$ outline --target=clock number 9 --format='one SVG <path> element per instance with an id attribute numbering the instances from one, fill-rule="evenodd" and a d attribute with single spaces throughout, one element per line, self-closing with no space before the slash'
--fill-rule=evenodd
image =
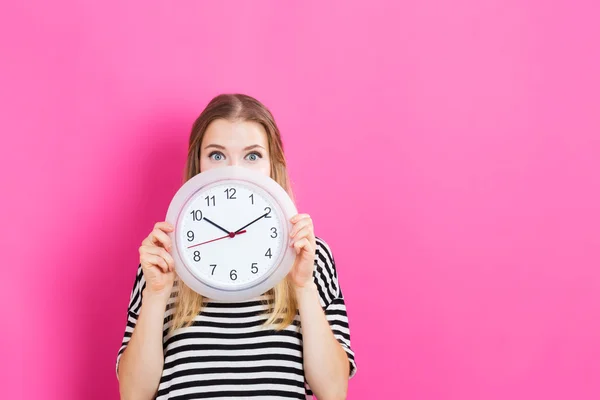
<path id="1" fill-rule="evenodd" d="M 191 242 L 194 240 L 194 232 L 190 230 L 190 231 L 187 232 L 188 241 Z"/>
<path id="2" fill-rule="evenodd" d="M 274 227 L 272 227 L 271 230 L 272 231 L 272 235 L 269 237 L 273 238 L 276 238 L 278 236 L 277 233 L 277 229 Z"/>
<path id="3" fill-rule="evenodd" d="M 195 251 L 194 254 L 194 261 L 199 262 L 201 260 L 200 253 L 199 251 Z"/>
<path id="4" fill-rule="evenodd" d="M 258 272 L 257 263 L 252 263 L 251 270 L 252 273 L 255 274 Z"/>
<path id="5" fill-rule="evenodd" d="M 231 270 L 230 275 L 230 279 L 235 281 L 237 278 L 237 271 L 235 270 Z"/>

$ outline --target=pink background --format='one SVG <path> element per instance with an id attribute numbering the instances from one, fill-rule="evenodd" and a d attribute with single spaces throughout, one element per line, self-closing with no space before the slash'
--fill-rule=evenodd
<path id="1" fill-rule="evenodd" d="M 163 220 L 170 200 L 180 183 L 190 125 L 211 97 L 221 92 L 243 92 L 255 96 L 272 109 L 282 130 L 300 210 L 314 216 L 317 233 L 333 247 L 347 304 L 359 372 L 350 382 L 350 399 L 600 399 L 600 178 L 600 27 L 597 1 L 427 0 L 406 2 L 120 1 L 3 2 L 0 12 L 0 86 L 2 225 L 2 397 L 32 399 L 118 399 L 114 362 L 125 324 L 126 307 L 139 257 L 138 246 L 156 221 Z"/>

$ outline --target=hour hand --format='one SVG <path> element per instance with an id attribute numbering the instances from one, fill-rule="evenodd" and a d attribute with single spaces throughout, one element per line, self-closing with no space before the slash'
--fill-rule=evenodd
<path id="1" fill-rule="evenodd" d="M 220 226 L 209 219 L 205 217 L 202 219 L 204 220 L 221 230 L 229 235 L 231 235 L 232 232 L 229 231 Z"/>

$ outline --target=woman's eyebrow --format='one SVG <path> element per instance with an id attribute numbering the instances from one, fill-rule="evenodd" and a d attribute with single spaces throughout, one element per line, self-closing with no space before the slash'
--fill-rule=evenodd
<path id="1" fill-rule="evenodd" d="M 210 144 L 206 146 L 205 145 L 205 149 L 213 147 L 221 150 L 226 150 L 226 147 L 216 144 Z M 247 151 L 256 148 L 262 148 L 263 150 L 267 150 L 262 146 L 257 144 L 249 146 L 248 146 L 243 149 L 245 151 Z"/>
<path id="2" fill-rule="evenodd" d="M 217 144 L 210 144 L 206 146 L 205 149 L 212 147 L 217 148 L 223 150 L 225 150 L 225 147 Z"/>
<path id="3" fill-rule="evenodd" d="M 266 150 L 263 146 L 256 144 L 254 145 L 249 146 L 245 148 L 244 147 L 244 151 L 246 151 L 256 148 L 263 148 L 261 149 Z"/>

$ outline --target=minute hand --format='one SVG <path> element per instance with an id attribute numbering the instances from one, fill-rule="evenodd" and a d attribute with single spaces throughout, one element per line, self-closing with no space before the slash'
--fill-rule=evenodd
<path id="1" fill-rule="evenodd" d="M 243 230 L 252 224 L 265 217 L 270 213 L 264 213 L 266 214 L 262 215 L 251 222 L 242 227 L 233 233 L 237 233 L 236 234 Z"/>

